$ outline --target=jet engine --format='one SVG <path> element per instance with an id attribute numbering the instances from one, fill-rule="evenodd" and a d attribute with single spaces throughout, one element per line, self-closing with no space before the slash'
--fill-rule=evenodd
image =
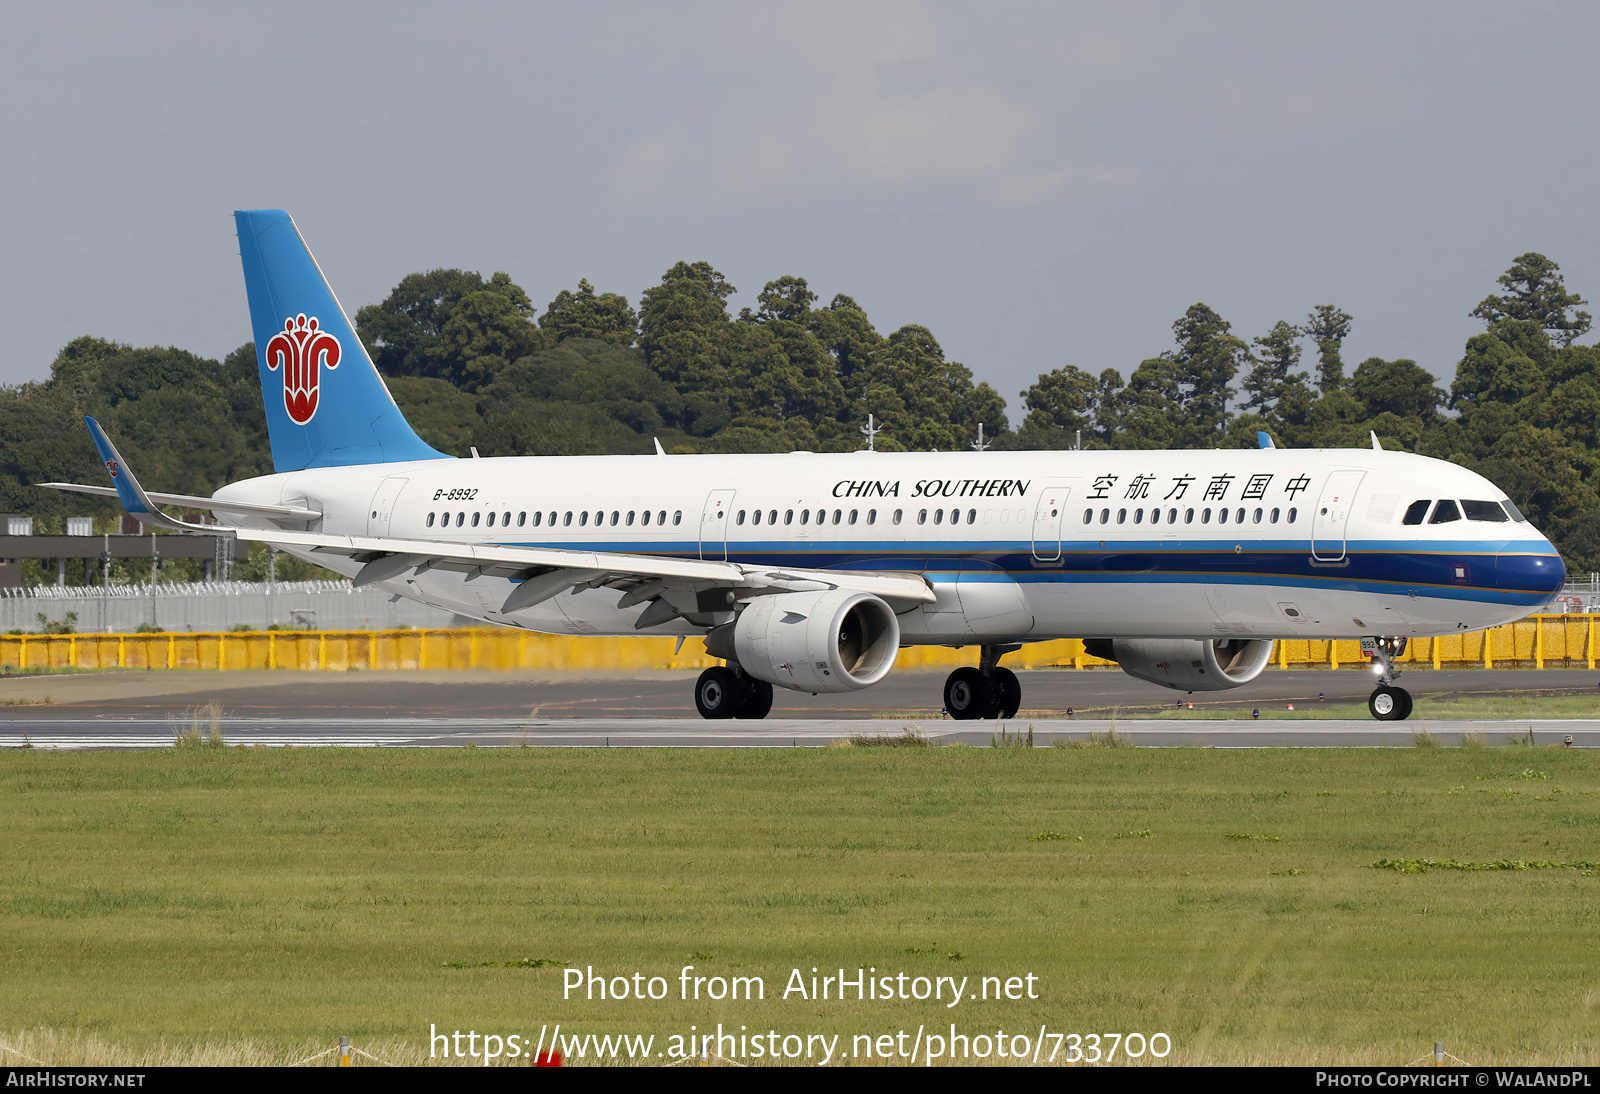
<path id="1" fill-rule="evenodd" d="M 1216 639 L 1092 639 L 1085 642 L 1086 651 L 1092 655 L 1115 661 L 1129 675 L 1180 691 L 1221 691 L 1241 686 L 1255 680 L 1270 662 L 1274 645 L 1273 640 Z"/>
<path id="2" fill-rule="evenodd" d="M 712 655 L 736 662 L 747 675 L 785 688 L 812 693 L 839 693 L 863 689 L 880 681 L 891 669 L 899 648 L 900 632 L 897 617 L 886 602 L 870 594 L 836 589 L 766 595 L 754 598 L 733 622 L 708 633 L 706 647 Z"/>

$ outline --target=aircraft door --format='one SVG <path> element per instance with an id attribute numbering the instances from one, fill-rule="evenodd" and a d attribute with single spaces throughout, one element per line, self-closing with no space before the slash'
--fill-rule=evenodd
<path id="1" fill-rule="evenodd" d="M 367 523 L 367 535 L 381 537 L 389 536 L 391 518 L 397 498 L 409 480 L 403 477 L 389 477 L 382 480 L 373 497 L 369 510 L 369 517 Z"/>
<path id="2" fill-rule="evenodd" d="M 729 516 L 736 491 L 731 488 L 711 491 L 705 502 L 700 525 L 700 558 L 710 560 L 726 560 Z"/>
<path id="3" fill-rule="evenodd" d="M 1340 470 L 1332 473 L 1323 487 L 1312 516 L 1312 557 L 1315 562 L 1338 562 L 1346 557 L 1346 529 L 1354 498 L 1365 472 L 1357 470 Z"/>
<path id="4" fill-rule="evenodd" d="M 1032 528 L 1033 557 L 1040 561 L 1055 561 L 1061 557 L 1061 528 L 1071 488 L 1067 480 L 1052 479 L 1044 481 L 1036 504 Z"/>

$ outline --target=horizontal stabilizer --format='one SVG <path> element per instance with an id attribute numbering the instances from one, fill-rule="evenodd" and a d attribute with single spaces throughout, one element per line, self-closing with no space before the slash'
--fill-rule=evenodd
<path id="1" fill-rule="evenodd" d="M 148 492 L 144 495 L 154 504 L 222 512 L 260 515 L 278 519 L 309 522 L 321 519 L 322 513 L 316 510 L 298 507 L 235 502 L 187 495 Z M 34 484 L 42 488 L 100 496 L 120 496 L 116 488 L 51 482 Z"/>

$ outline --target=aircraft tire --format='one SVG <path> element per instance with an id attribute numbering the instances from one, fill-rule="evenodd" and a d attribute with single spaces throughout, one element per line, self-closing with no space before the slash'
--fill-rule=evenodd
<path id="1" fill-rule="evenodd" d="M 992 679 L 995 697 L 994 706 L 990 718 L 1007 719 L 1015 717 L 1021 705 L 1021 691 L 1020 682 L 1015 673 L 1005 667 L 997 667 L 994 671 Z"/>
<path id="2" fill-rule="evenodd" d="M 770 682 L 752 679 L 745 680 L 747 687 L 744 701 L 733 716 L 740 719 L 763 719 L 769 714 L 774 700 L 774 689 Z"/>
<path id="3" fill-rule="evenodd" d="M 1374 690 L 1368 701 L 1369 711 L 1376 720 L 1403 720 L 1409 715 L 1412 705 L 1410 695 L 1404 689 L 1391 686 L 1380 686 Z"/>
<path id="4" fill-rule="evenodd" d="M 734 717 L 744 704 L 746 692 L 744 682 L 730 668 L 715 666 L 702 671 L 695 686 L 695 704 L 702 717 L 708 719 L 725 719 Z"/>
<path id="5" fill-rule="evenodd" d="M 976 667 L 964 667 L 956 670 L 948 676 L 944 686 L 944 708 L 953 720 L 965 720 L 989 717 L 995 707 L 994 686 Z"/>

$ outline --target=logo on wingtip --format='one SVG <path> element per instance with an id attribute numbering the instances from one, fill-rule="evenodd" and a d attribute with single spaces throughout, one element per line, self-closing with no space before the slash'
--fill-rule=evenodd
<path id="1" fill-rule="evenodd" d="M 338 338 L 319 328 L 317 317 L 308 318 L 303 313 L 285 319 L 283 332 L 276 333 L 266 346 L 265 355 L 269 371 L 283 370 L 283 395 L 286 412 L 294 423 L 303 426 L 312 421 L 319 404 L 321 367 L 337 368 L 342 353 Z"/>

